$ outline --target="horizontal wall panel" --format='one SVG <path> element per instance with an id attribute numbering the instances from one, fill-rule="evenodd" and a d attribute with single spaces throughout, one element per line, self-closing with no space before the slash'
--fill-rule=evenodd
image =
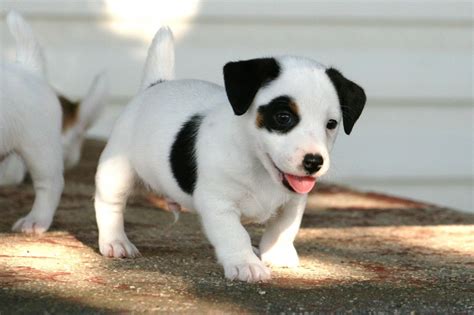
<path id="1" fill-rule="evenodd" d="M 198 78 L 222 83 L 222 67 L 226 61 L 261 56 L 291 54 L 308 56 L 328 65 L 338 67 L 349 77 L 363 86 L 370 98 L 387 99 L 419 99 L 464 100 L 472 99 L 472 42 L 470 29 L 458 28 L 401 29 L 397 27 L 386 27 L 382 32 L 372 27 L 353 27 L 258 25 L 239 25 L 179 24 L 175 28 L 182 33 L 177 39 L 177 76 L 183 78 Z M 155 29 L 146 37 L 139 38 L 132 35 L 116 34 L 116 23 L 49 22 L 39 21 L 32 24 L 45 49 L 48 62 L 48 69 L 54 84 L 80 96 L 81 88 L 76 82 L 83 82 L 95 72 L 105 68 L 110 72 L 112 93 L 121 96 L 128 96 L 134 93 L 139 82 L 148 46 Z M 2 27 L 2 52 L 10 58 L 14 56 L 12 40 Z M 64 76 L 64 70 L 74 75 Z"/>
<path id="2" fill-rule="evenodd" d="M 379 107 L 373 103 L 368 103 L 361 117 L 355 126 L 350 136 L 345 135 L 341 129 L 333 154 L 332 176 L 336 178 L 353 177 L 397 178 L 404 177 L 410 178 L 415 177 L 473 177 L 473 107 L 454 107 L 450 106 L 440 107 L 417 106 L 416 104 L 407 104 L 407 106 L 387 106 Z"/>
<path id="3" fill-rule="evenodd" d="M 253 1 L 185 0 L 178 1 L 160 0 L 151 1 L 147 0 L 124 1 L 118 0 L 77 0 L 73 1 L 55 0 L 3 0 L 4 9 L 14 8 L 23 11 L 32 16 L 46 15 L 76 17 L 106 16 L 113 17 L 112 13 L 116 13 L 120 9 L 124 10 L 133 8 L 135 12 L 128 12 L 130 17 L 138 15 L 142 18 L 151 18 L 166 10 L 174 19 L 186 19 L 196 15 L 209 19 L 218 17 L 246 19 L 254 17 L 259 18 L 307 18 L 312 19 L 321 18 L 344 19 L 375 19 L 414 20 L 423 22 L 430 21 L 451 21 L 455 22 L 472 20 L 472 2 L 460 0 L 442 1 L 428 1 L 424 0 L 412 1 L 392 1 L 388 2 L 352 0 L 332 1 L 317 1 L 265 0 Z"/>

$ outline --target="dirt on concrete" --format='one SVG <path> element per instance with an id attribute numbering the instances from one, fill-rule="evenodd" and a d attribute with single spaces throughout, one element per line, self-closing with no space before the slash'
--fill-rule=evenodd
<path id="1" fill-rule="evenodd" d="M 0 189 L 0 314 L 23 313 L 101 313 L 134 312 L 229 313 L 364 313 L 371 312 L 394 313 L 450 313 L 463 314 L 474 313 L 474 215 L 375 193 L 362 193 L 343 187 L 326 184 L 310 195 L 307 210 L 296 243 L 302 265 L 295 269 L 272 268 L 272 280 L 265 283 L 250 284 L 225 280 L 210 245 L 202 233 L 198 217 L 191 213 L 182 213 L 178 222 L 173 225 L 173 215 L 159 208 L 163 201 L 142 189 L 130 200 L 126 217 L 126 228 L 129 237 L 144 255 L 136 259 L 111 259 L 102 257 L 98 252 L 96 227 L 92 199 L 94 188 L 93 180 L 97 159 L 103 146 L 102 142 L 88 141 L 80 166 L 66 174 L 66 187 L 53 225 L 49 232 L 38 237 L 11 233 L 10 229 L 15 220 L 30 210 L 34 195 L 31 183 Z M 263 230 L 263 226 L 249 224 L 248 228 L 256 245 Z"/>

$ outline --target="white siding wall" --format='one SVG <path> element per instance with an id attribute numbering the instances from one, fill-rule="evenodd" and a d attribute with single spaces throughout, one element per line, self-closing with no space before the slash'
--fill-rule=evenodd
<path id="1" fill-rule="evenodd" d="M 163 23 L 170 24 L 177 35 L 177 76 L 181 78 L 200 78 L 222 83 L 221 68 L 226 61 L 268 55 L 295 54 L 309 56 L 323 63 L 340 68 L 344 74 L 365 87 L 369 102 L 351 137 L 341 133 L 334 154 L 334 164 L 329 179 L 363 189 L 371 189 L 428 201 L 473 212 L 473 53 L 473 2 L 455 0 L 442 2 L 430 1 L 386 2 L 336 1 L 207 1 L 35 0 L 0 1 L 2 17 L 8 9 L 15 8 L 28 18 L 46 51 L 52 84 L 74 98 L 84 93 L 94 74 L 102 69 L 108 70 L 111 86 L 111 98 L 106 112 L 90 135 L 96 137 L 106 137 L 121 109 L 137 89 L 148 45 L 156 29 Z M 7 58 L 14 57 L 14 48 L 2 18 L 0 30 L 2 54 Z"/>

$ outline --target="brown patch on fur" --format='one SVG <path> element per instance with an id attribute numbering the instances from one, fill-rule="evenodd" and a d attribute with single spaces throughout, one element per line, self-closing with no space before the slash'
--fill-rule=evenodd
<path id="1" fill-rule="evenodd" d="M 74 102 L 68 99 L 62 95 L 58 94 L 58 98 L 60 102 L 62 110 L 63 115 L 62 116 L 62 130 L 63 132 L 70 128 L 77 122 L 79 115 L 78 116 L 79 108 L 79 101 Z"/>
<path id="2" fill-rule="evenodd" d="M 292 111 L 295 115 L 299 116 L 299 110 L 298 106 L 295 102 L 291 101 L 289 104 L 289 106 Z"/>
<path id="3" fill-rule="evenodd" d="M 256 124 L 257 128 L 263 128 L 264 126 L 264 119 L 262 114 L 263 113 L 257 112 L 256 120 Z"/>
<path id="4" fill-rule="evenodd" d="M 5 154 L 0 154 L 0 163 L 7 158 L 9 154 L 7 153 Z"/>

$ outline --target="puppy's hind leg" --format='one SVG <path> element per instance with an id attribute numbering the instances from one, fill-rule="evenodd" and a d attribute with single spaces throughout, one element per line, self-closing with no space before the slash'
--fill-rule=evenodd
<path id="1" fill-rule="evenodd" d="M 50 227 L 62 193 L 64 184 L 63 175 L 62 151 L 59 136 L 58 134 L 58 139 L 47 148 L 41 147 L 37 145 L 25 145 L 19 152 L 26 164 L 32 178 L 35 192 L 35 199 L 32 209 L 28 215 L 18 220 L 13 226 L 12 230 L 19 232 L 39 234 L 45 232 Z"/>
<path id="2" fill-rule="evenodd" d="M 124 230 L 124 210 L 129 193 L 133 187 L 135 175 L 135 173 L 128 159 L 125 154 L 114 152 L 110 148 L 106 148 L 100 159 L 96 176 L 96 183 L 95 206 L 96 216 L 99 232 L 99 246 L 101 254 L 105 256 L 118 258 L 125 257 L 134 257 L 139 255 L 139 251 L 129 240 Z"/>
<path id="3" fill-rule="evenodd" d="M 22 183 L 25 177 L 27 171 L 25 164 L 19 155 L 14 152 L 6 157 L 3 161 L 0 161 L 0 186 L 14 185 L 18 185 Z"/>

